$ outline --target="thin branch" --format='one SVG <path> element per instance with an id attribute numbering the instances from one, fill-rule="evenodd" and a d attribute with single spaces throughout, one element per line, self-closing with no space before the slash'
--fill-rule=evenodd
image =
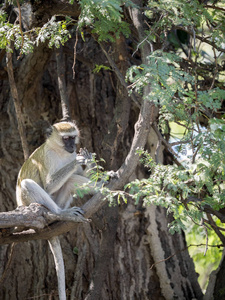
<path id="1" fill-rule="evenodd" d="M 76 48 L 77 50 L 78 36 L 78 28 L 77 26 L 76 33 L 76 37 L 74 47 L 74 56 L 72 69 L 73 73 L 73 79 L 75 79 L 75 71 L 76 59 L 77 53 Z"/>
<path id="2" fill-rule="evenodd" d="M 213 46 L 213 50 L 215 62 L 216 67 L 214 72 L 213 77 L 212 83 L 209 89 L 209 90 L 213 89 L 215 83 L 216 77 L 218 73 L 218 66 L 216 52 L 214 47 Z"/>
<path id="3" fill-rule="evenodd" d="M 206 5 L 203 7 L 210 8 L 217 10 L 220 10 L 225 12 L 225 8 L 220 7 L 213 5 Z"/>
<path id="4" fill-rule="evenodd" d="M 225 216 L 221 213 L 220 212 L 213 209 L 208 205 L 205 205 L 203 211 L 207 213 L 209 213 L 215 216 L 223 223 L 225 223 Z"/>
<path id="5" fill-rule="evenodd" d="M 198 153 L 198 152 L 200 149 L 202 145 L 200 143 L 193 154 L 192 160 L 192 164 L 196 163 L 195 162 L 196 157 Z"/>
<path id="6" fill-rule="evenodd" d="M 217 225 L 216 224 L 214 221 L 212 223 L 211 218 L 210 220 L 207 213 L 208 220 L 206 219 L 204 219 L 204 222 L 208 224 L 214 229 L 216 228 L 217 229 L 220 231 L 225 231 L 225 228 L 221 227 Z M 225 241 L 225 236 L 224 238 L 224 243 Z"/>
<path id="7" fill-rule="evenodd" d="M 179 141 L 170 143 L 168 144 L 172 147 L 177 145 L 186 144 L 190 143 L 190 140 L 185 140 L 187 141 Z"/>
<path id="8" fill-rule="evenodd" d="M 16 85 L 14 76 L 12 59 L 13 47 L 11 43 L 10 48 L 12 52 L 7 52 L 6 57 L 6 62 L 8 75 L 11 93 L 13 100 L 15 108 L 18 124 L 18 129 L 22 145 L 25 161 L 29 156 L 28 144 L 27 141 L 24 126 L 24 121 L 20 102 L 18 92 Z"/>
<path id="9" fill-rule="evenodd" d="M 146 42 L 150 45 L 151 51 L 152 52 L 153 52 L 153 48 L 152 44 L 148 39 L 152 34 L 156 34 L 157 36 L 156 31 L 155 33 L 158 23 L 160 23 L 161 19 L 165 17 L 166 18 L 168 14 L 167 12 L 165 16 L 162 14 L 157 22 L 154 26 L 154 28 L 152 31 L 152 27 L 150 27 L 148 23 L 147 23 L 145 19 L 144 22 L 149 28 L 150 32 L 137 46 L 136 49 L 133 53 L 132 56 L 134 56 L 137 51 L 138 51 L 142 44 Z"/>
<path id="10" fill-rule="evenodd" d="M 173 156 L 173 159 L 175 163 L 179 166 L 183 168 L 183 166 L 176 157 L 177 157 L 177 155 L 170 145 L 163 137 L 158 129 L 157 125 L 154 122 L 152 126 L 158 137 L 164 145 L 169 151 Z"/>
<path id="11" fill-rule="evenodd" d="M 212 217 L 211 214 L 207 213 L 208 222 L 209 226 L 210 224 L 212 228 L 220 239 L 223 244 L 225 244 L 225 239 L 224 235 L 220 232 L 220 230 L 224 230 L 224 229 L 217 226 Z M 207 222 L 207 220 L 204 221 Z"/>

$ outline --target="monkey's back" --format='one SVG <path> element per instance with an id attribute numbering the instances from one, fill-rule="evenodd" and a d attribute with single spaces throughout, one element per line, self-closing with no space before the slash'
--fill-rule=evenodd
<path id="1" fill-rule="evenodd" d="M 16 195 L 17 205 L 28 205 L 22 200 L 21 193 L 21 184 L 22 180 L 27 179 L 31 179 L 33 180 L 44 189 L 44 184 L 45 178 L 42 177 L 46 174 L 46 170 L 43 169 L 45 165 L 44 163 L 45 151 L 45 143 L 36 149 L 24 163 L 22 166 L 18 175 L 16 190 Z M 41 174 L 43 174 L 41 179 Z"/>

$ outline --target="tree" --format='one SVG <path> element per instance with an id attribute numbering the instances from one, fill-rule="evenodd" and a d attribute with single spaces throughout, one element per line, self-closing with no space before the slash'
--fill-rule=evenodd
<path id="1" fill-rule="evenodd" d="M 223 63 L 224 7 L 221 2 L 178 1 L 126 1 L 122 4 L 119 0 L 107 1 L 56 1 L 51 1 L 15 2 L 6 1 L 2 4 L 1 23 L 1 108 L 1 211 L 9 211 L 15 208 L 15 193 L 14 188 L 18 171 L 23 161 L 21 144 L 16 124 L 26 127 L 26 138 L 23 129 L 19 131 L 22 142 L 27 139 L 30 153 L 44 140 L 43 129 L 69 112 L 65 108 L 70 107 L 71 116 L 77 121 L 82 133 L 81 145 L 96 153 L 97 158 L 105 158 L 105 169 L 118 171 L 119 177 L 100 192 L 109 200 L 110 206 L 101 200 L 102 196 L 98 195 L 91 199 L 75 199 L 85 208 L 86 214 L 93 219 L 90 224 L 76 226 L 66 223 L 52 224 L 40 234 L 26 233 L 27 240 L 47 238 L 47 234 L 57 234 L 70 229 L 62 238 L 66 267 L 67 293 L 69 299 L 202 299 L 202 294 L 192 260 L 188 253 L 183 230 L 188 218 L 204 230 L 207 239 L 209 228 L 213 229 L 224 247 L 223 225 L 224 189 L 223 133 L 224 129 L 223 110 L 224 89 L 223 84 L 224 68 Z M 2 268 L 1 299 L 22 299 L 35 296 L 44 299 L 57 294 L 53 261 L 44 240 L 16 244 L 12 252 L 8 246 L 1 247 Z M 219 300 L 223 292 L 221 281 L 223 269 L 223 259 L 206 296 Z M 172 140 L 174 124 L 178 124 L 185 129 L 182 136 Z M 2 231 L 2 240 L 15 241 L 15 235 Z M 188 151 L 187 161 L 182 162 L 181 151 Z M 15 111 L 12 99 L 22 112 Z M 175 234 L 169 233 L 168 224 Z M 138 164 L 140 157 L 144 164 Z"/>

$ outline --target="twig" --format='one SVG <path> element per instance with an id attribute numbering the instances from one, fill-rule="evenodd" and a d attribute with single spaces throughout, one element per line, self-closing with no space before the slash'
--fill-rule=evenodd
<path id="1" fill-rule="evenodd" d="M 11 93 L 13 100 L 15 108 L 18 124 L 18 129 L 22 145 L 25 161 L 29 156 L 28 144 L 27 141 L 24 126 L 24 121 L 20 102 L 18 92 L 15 81 L 13 70 L 12 56 L 13 48 L 12 44 L 8 47 L 10 48 L 12 52 L 7 52 L 6 57 L 6 62 L 8 75 Z"/>
<path id="2" fill-rule="evenodd" d="M 157 125 L 154 123 L 153 122 L 152 126 L 158 137 L 159 139 L 159 136 L 161 141 L 164 145 L 169 151 L 173 156 L 173 159 L 175 163 L 179 166 L 183 168 L 183 166 L 178 160 L 176 157 L 177 157 L 177 155 L 170 145 L 162 136 L 159 130 L 158 129 Z"/>
<path id="3" fill-rule="evenodd" d="M 179 141 L 170 143 L 171 148 L 173 146 L 184 144 L 190 143 L 190 140 L 185 140 L 187 141 Z"/>
<path id="4" fill-rule="evenodd" d="M 212 83 L 209 89 L 210 90 L 214 87 L 216 76 L 218 73 L 218 66 L 216 54 L 215 49 L 213 46 L 213 50 L 215 62 L 216 67 L 214 72 L 213 77 Z"/>
<path id="5" fill-rule="evenodd" d="M 75 79 L 75 71 L 76 59 L 77 51 L 76 51 L 78 40 L 78 27 L 77 25 L 76 33 L 76 37 L 74 47 L 74 57 L 72 69 L 73 73 L 73 79 Z"/>
<path id="6" fill-rule="evenodd" d="M 140 47 L 146 40 L 150 46 L 151 50 L 151 52 L 153 52 L 153 48 L 152 43 L 149 42 L 148 39 L 154 32 L 155 34 L 154 30 L 151 29 L 150 33 L 138 44 L 136 50 L 133 52 L 132 57 L 133 57 L 135 53 L 139 50 Z M 169 14 L 167 13 L 165 16 L 162 14 L 156 24 L 155 27 L 157 27 L 157 25 L 161 20 L 163 17 L 167 18 L 165 17 Z M 145 24 L 149 27 L 150 30 L 150 28 L 149 24 L 145 21 L 144 20 Z"/>
<path id="7" fill-rule="evenodd" d="M 195 161 L 197 154 L 201 147 L 201 144 L 199 144 L 197 148 L 193 154 L 192 160 L 192 164 L 196 163 L 195 162 Z"/>
<path id="8" fill-rule="evenodd" d="M 220 10 L 225 12 L 225 8 L 220 7 L 213 5 L 206 5 L 203 7 L 210 8 L 217 10 Z"/>

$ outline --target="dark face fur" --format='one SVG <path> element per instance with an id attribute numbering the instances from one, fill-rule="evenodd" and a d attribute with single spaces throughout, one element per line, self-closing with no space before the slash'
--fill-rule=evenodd
<path id="1" fill-rule="evenodd" d="M 75 151 L 76 151 L 76 143 L 75 145 L 76 138 L 75 136 L 65 135 L 66 136 L 62 136 L 62 140 L 64 145 L 64 148 L 67 152 L 72 153 Z"/>

